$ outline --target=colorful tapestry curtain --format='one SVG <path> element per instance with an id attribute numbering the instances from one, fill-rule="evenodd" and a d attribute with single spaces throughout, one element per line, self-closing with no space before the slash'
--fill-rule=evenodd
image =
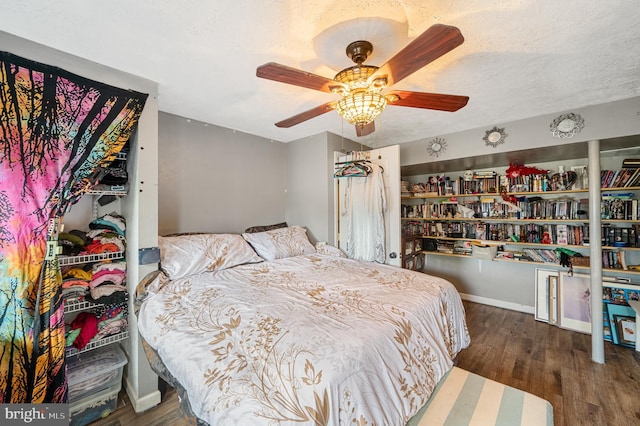
<path id="1" fill-rule="evenodd" d="M 57 237 L 56 223 L 91 183 L 92 172 L 112 161 L 134 131 L 148 95 L 110 86 L 78 76 L 64 70 L 25 59 L 6 52 L 0 53 L 0 403 L 67 403 L 66 365 L 64 360 L 65 338 L 60 271 L 53 251 Z"/>

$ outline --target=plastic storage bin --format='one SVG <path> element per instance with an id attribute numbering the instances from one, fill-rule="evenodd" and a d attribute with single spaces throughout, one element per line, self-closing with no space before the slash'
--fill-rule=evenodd
<path id="1" fill-rule="evenodd" d="M 486 246 L 472 245 L 472 257 L 482 259 L 491 260 L 495 258 L 497 254 L 497 246 L 490 245 Z"/>
<path id="2" fill-rule="evenodd" d="M 72 404 L 104 390 L 113 388 L 121 385 L 123 369 L 127 362 L 127 358 L 119 345 L 112 344 L 107 346 L 100 348 L 71 357 L 67 361 L 68 380 L 69 390 L 69 400 Z"/>
<path id="3" fill-rule="evenodd" d="M 70 426 L 83 426 L 99 419 L 107 416 L 116 410 L 118 397 L 121 387 L 121 383 L 117 383 L 117 385 L 89 395 L 78 401 L 70 404 L 69 410 L 70 418 Z"/>

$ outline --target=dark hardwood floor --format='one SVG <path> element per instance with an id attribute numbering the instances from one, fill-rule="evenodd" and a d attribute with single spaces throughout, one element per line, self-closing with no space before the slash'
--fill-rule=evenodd
<path id="1" fill-rule="evenodd" d="M 605 365 L 591 362 L 591 339 L 590 335 L 570 331 L 536 321 L 532 315 L 466 302 L 468 325 L 472 340 L 471 346 L 459 355 L 458 366 L 464 369 L 544 398 L 551 402 L 554 408 L 554 418 L 556 426 L 591 425 L 640 425 L 640 354 L 632 350 L 605 342 Z"/>
<path id="2" fill-rule="evenodd" d="M 547 399 L 554 407 L 555 426 L 594 425 L 608 425 L 623 426 L 640 425 L 640 355 L 633 350 L 605 343 L 605 364 L 598 364 L 591 361 L 591 340 L 589 335 L 573 332 L 535 321 L 532 315 L 469 302 L 465 302 L 468 326 L 472 341 L 471 346 L 459 355 L 458 367 Z M 162 425 L 173 426 L 192 425 L 196 423 L 184 417 L 180 411 L 176 392 L 169 388 L 163 395 L 161 405 L 140 414 L 134 412 L 125 392 L 120 393 L 117 412 L 92 424 L 101 426 Z"/>

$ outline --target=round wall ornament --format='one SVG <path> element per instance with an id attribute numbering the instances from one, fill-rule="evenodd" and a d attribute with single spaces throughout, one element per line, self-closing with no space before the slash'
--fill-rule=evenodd
<path id="1" fill-rule="evenodd" d="M 432 140 L 428 143 L 427 150 L 429 154 L 429 155 L 438 157 L 438 156 L 446 150 L 447 142 L 443 138 L 439 138 L 439 137 Z"/>
<path id="2" fill-rule="evenodd" d="M 560 138 L 570 138 L 574 136 L 574 134 L 579 133 L 584 126 L 584 121 L 580 115 L 571 113 L 558 116 L 550 125 L 550 130 L 553 136 Z"/>
<path id="3" fill-rule="evenodd" d="M 505 128 L 498 128 L 494 126 L 492 129 L 486 131 L 483 139 L 488 147 L 489 146 L 496 147 L 500 144 L 505 143 L 505 140 L 508 135 L 505 131 Z"/>

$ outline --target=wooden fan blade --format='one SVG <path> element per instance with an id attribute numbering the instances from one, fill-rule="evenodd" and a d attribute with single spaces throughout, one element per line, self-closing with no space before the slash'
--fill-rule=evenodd
<path id="1" fill-rule="evenodd" d="M 385 94 L 389 105 L 429 109 L 453 112 L 459 110 L 467 104 L 469 97 L 464 96 L 407 91 L 391 91 Z"/>
<path id="2" fill-rule="evenodd" d="M 452 50 L 463 43 L 464 39 L 459 29 L 455 27 L 441 24 L 435 24 L 428 29 L 410 43 L 376 71 L 370 78 L 371 81 L 386 76 L 387 80 L 387 87 L 396 83 L 433 61 Z"/>
<path id="3" fill-rule="evenodd" d="M 321 115 L 334 109 L 334 102 L 329 102 L 319 106 L 296 115 L 274 124 L 278 127 L 284 128 L 288 128 L 303 122 Z"/>
<path id="4" fill-rule="evenodd" d="M 331 79 L 283 65 L 271 62 L 258 67 L 256 73 L 258 77 L 320 91 L 327 92 L 331 92 L 331 86 L 340 86 L 342 84 Z"/>
<path id="5" fill-rule="evenodd" d="M 357 136 L 360 137 L 368 135 L 374 132 L 375 130 L 375 122 L 372 122 L 362 127 L 358 125 L 355 125 L 356 133 Z"/>

